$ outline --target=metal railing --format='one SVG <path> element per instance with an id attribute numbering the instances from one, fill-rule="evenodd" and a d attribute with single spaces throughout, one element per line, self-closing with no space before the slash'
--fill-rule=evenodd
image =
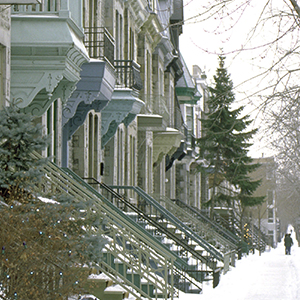
<path id="1" fill-rule="evenodd" d="M 199 234 L 204 235 L 208 239 L 212 239 L 222 245 L 225 251 L 229 249 L 233 250 L 238 248 L 238 245 L 241 239 L 236 235 L 225 229 L 221 226 L 217 224 L 212 221 L 207 217 L 202 214 L 197 210 L 178 199 L 173 200 L 163 197 L 162 200 L 167 202 L 169 207 L 171 207 L 171 211 L 178 217 L 188 223 L 191 223 L 191 226 L 194 226 L 200 230 Z"/>
<path id="2" fill-rule="evenodd" d="M 108 199 L 118 207 L 122 207 L 123 210 L 135 220 L 137 224 L 141 224 L 145 228 L 149 228 L 149 232 L 156 238 L 161 240 L 164 239 L 169 239 L 169 245 L 172 239 L 172 247 L 176 246 L 176 251 L 174 251 L 176 258 L 175 262 L 177 278 L 177 282 L 174 282 L 176 287 L 185 292 L 188 292 L 187 288 L 187 284 L 191 284 L 199 290 L 203 290 L 199 285 L 199 281 L 202 282 L 204 272 L 209 274 L 208 270 L 203 268 L 202 262 L 204 258 L 194 250 L 193 246 L 188 245 L 181 237 L 177 236 L 153 216 L 146 215 L 143 211 L 124 196 L 121 195 L 116 192 L 107 185 L 99 182 L 93 178 L 86 178 L 90 184 L 94 184 L 102 188 L 102 192 L 106 197 Z M 186 260 L 186 257 L 193 257 L 195 261 L 193 265 L 189 265 Z M 184 258 L 180 256 L 184 253 Z"/>
<path id="3" fill-rule="evenodd" d="M 136 90 L 141 90 L 143 87 L 143 83 L 140 72 L 140 65 L 135 62 L 136 61 L 130 60 L 115 60 L 114 62 L 115 70 L 116 68 L 117 80 L 116 87 L 124 88 L 128 88 Z"/>
<path id="4" fill-rule="evenodd" d="M 137 274 L 149 284 L 153 285 L 155 290 L 160 292 L 163 299 L 171 298 L 172 300 L 175 294 L 172 279 L 170 283 L 169 278 L 173 278 L 174 256 L 164 247 L 157 241 L 145 230 L 143 228 L 137 227 L 135 222 L 88 184 L 82 180 L 79 176 L 69 169 L 65 168 L 63 170 L 72 184 L 68 190 L 68 194 L 75 188 L 81 188 L 98 207 L 97 213 L 104 214 L 106 223 L 105 226 L 105 231 L 112 243 L 108 244 L 106 247 L 107 252 L 111 254 L 120 261 L 121 261 L 125 268 L 132 271 Z M 125 281 L 138 291 L 144 297 L 148 298 L 151 297 L 143 291 L 141 285 L 137 286 L 135 282 L 128 282 L 126 275 L 118 272 L 118 277 Z M 114 260 L 99 263 L 104 265 L 108 263 L 114 268 Z M 122 281 L 117 284 L 124 285 Z M 77 194 L 77 199 L 81 195 Z M 129 287 L 124 286 L 125 289 Z"/>
<path id="5" fill-rule="evenodd" d="M 84 38 L 84 44 L 89 54 L 89 57 L 92 58 L 104 60 L 108 62 L 114 67 L 114 59 L 115 41 L 113 37 L 105 27 L 85 27 L 84 30 L 85 35 Z"/>
<path id="6" fill-rule="evenodd" d="M 139 199 L 137 205 L 143 208 L 146 213 L 150 215 L 155 215 L 161 218 L 161 220 L 167 222 L 166 225 L 172 225 L 182 232 L 185 237 L 187 242 L 191 244 L 197 245 L 203 248 L 206 253 L 205 263 L 209 265 L 213 269 L 215 268 L 217 261 L 223 262 L 224 258 L 222 253 L 218 249 L 211 245 L 176 217 L 165 207 L 144 191 L 140 188 L 136 186 L 111 186 L 109 187 L 115 190 L 130 190 L 134 191 L 137 195 Z"/>
<path id="7" fill-rule="evenodd" d="M 12 5 L 12 13 L 21 13 L 19 12 L 26 13 L 42 13 L 40 12 L 46 13 L 44 12 L 54 13 L 58 12 L 62 9 L 66 9 L 68 6 L 69 0 L 41 0 L 41 4 L 32 4 L 22 5 L 20 4 Z"/>
<path id="8" fill-rule="evenodd" d="M 174 258 L 169 252 L 145 230 L 136 226 L 134 222 L 120 210 L 115 207 L 112 203 L 79 178 L 75 173 L 68 169 L 64 170 L 60 168 L 53 163 L 48 163 L 43 169 L 45 176 L 39 186 L 39 190 L 46 194 L 53 195 L 66 194 L 79 202 L 92 201 L 96 212 L 105 219 L 105 226 L 101 226 L 100 231 L 103 236 L 108 238 L 111 242 L 105 245 L 104 250 L 114 258 L 122 263 L 125 269 L 131 270 L 142 279 L 138 282 L 125 276 L 126 275 L 116 271 L 115 260 L 99 262 L 100 270 L 109 276 L 113 277 L 113 280 L 119 284 L 126 290 L 138 298 L 143 297 L 149 299 L 157 299 L 157 295 L 148 295 L 143 289 L 142 284 L 142 280 L 153 286 L 154 290 L 161 293 L 160 296 L 164 299 L 172 299 L 176 294 L 172 283 L 170 283 L 170 278 L 173 278 Z M 117 276 L 112 276 L 113 269 Z M 34 157 L 40 157 L 36 153 Z"/>
<path id="9" fill-rule="evenodd" d="M 243 229 L 242 231 L 240 227 L 241 221 L 233 212 L 230 216 L 229 220 L 224 219 L 221 215 L 215 212 L 214 215 L 214 221 L 225 229 L 226 229 L 231 232 L 235 235 L 240 237 L 241 241 L 239 246 L 243 249 L 242 252 L 247 252 L 249 248 L 253 247 L 258 250 L 263 251 L 265 250 L 266 244 L 266 239 L 264 234 L 255 225 L 251 226 L 247 226 L 248 230 L 248 234 L 250 238 L 245 238 L 245 233 Z M 193 209 L 197 210 L 196 208 Z M 241 251 L 241 249 L 238 250 Z"/>

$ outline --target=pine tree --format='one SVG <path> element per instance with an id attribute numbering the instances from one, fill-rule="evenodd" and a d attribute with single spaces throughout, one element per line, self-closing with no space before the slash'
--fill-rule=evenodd
<path id="1" fill-rule="evenodd" d="M 211 197 L 207 203 L 211 209 L 211 217 L 213 217 L 214 208 L 216 204 L 222 204 L 226 203 L 231 205 L 237 200 L 242 207 L 258 205 L 264 200 L 260 197 L 252 197 L 253 193 L 259 185 L 261 181 L 252 181 L 248 175 L 257 168 L 260 164 L 251 164 L 252 158 L 248 156 L 248 149 L 252 144 L 248 142 L 257 131 L 257 129 L 246 131 L 247 127 L 252 123 L 248 115 L 240 117 L 244 107 L 232 108 L 235 100 L 235 96 L 233 90 L 233 84 L 225 66 L 225 56 L 219 55 L 219 66 L 214 77 L 214 86 L 209 88 L 210 96 L 207 102 L 208 111 L 202 121 L 203 136 L 197 140 L 200 150 L 200 159 L 207 162 L 200 166 L 200 171 L 209 176 L 209 185 L 212 190 Z"/>
<path id="2" fill-rule="evenodd" d="M 24 300 L 41 299 L 66 299 L 68 295 L 83 292 L 90 268 L 101 260 L 102 250 L 106 242 L 101 236 L 102 220 L 96 212 L 92 201 L 80 202 L 67 195 L 43 194 L 43 168 L 48 161 L 37 156 L 39 155 L 32 155 L 33 151 L 42 151 L 47 145 L 47 137 L 43 137 L 41 126 L 35 124 L 32 117 L 21 112 L 15 106 L 0 109 L 0 214 L 0 299 L 20 299 Z"/>

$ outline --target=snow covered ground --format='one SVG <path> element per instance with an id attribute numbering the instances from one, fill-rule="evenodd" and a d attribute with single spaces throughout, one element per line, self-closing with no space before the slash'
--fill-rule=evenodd
<path id="1" fill-rule="evenodd" d="M 292 230 L 292 236 L 294 243 L 291 255 L 285 255 L 285 251 L 283 242 L 279 243 L 278 248 L 264 252 L 260 257 L 258 253 L 248 255 L 237 262 L 236 267 L 231 269 L 227 274 L 222 276 L 220 283 L 215 289 L 212 290 L 211 283 L 203 286 L 203 293 L 200 295 L 195 295 L 180 293 L 179 300 L 221 300 L 219 299 L 230 300 L 293 300 L 300 299 L 300 249 L 296 240 L 293 228 L 291 226 L 288 231 Z"/>

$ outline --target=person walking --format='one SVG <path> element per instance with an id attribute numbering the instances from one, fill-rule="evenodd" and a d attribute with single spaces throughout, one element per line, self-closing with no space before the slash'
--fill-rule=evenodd
<path id="1" fill-rule="evenodd" d="M 285 248 L 285 254 L 287 255 L 291 255 L 291 246 L 293 245 L 293 241 L 291 237 L 291 234 L 285 234 L 284 242 Z"/>

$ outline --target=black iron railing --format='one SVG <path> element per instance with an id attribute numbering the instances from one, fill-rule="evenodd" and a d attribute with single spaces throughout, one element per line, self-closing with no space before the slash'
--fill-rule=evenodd
<path id="1" fill-rule="evenodd" d="M 68 6 L 68 0 L 41 0 L 39 4 L 16 4 L 12 5 L 12 14 L 19 13 L 47 13 L 54 13 L 58 12 L 63 8 Z"/>
<path id="2" fill-rule="evenodd" d="M 117 81 L 116 86 L 124 88 L 130 88 L 136 90 L 141 90 L 143 87 L 143 82 L 140 73 L 140 65 L 138 65 L 135 61 L 131 60 L 115 60 L 115 61 L 114 65 L 116 70 L 117 76 Z"/>
<path id="3" fill-rule="evenodd" d="M 107 29 L 103 27 L 87 27 L 83 30 L 85 31 L 84 43 L 87 50 L 90 58 L 100 59 L 109 62 L 113 67 L 114 63 L 114 55 L 115 43 L 114 39 Z"/>

